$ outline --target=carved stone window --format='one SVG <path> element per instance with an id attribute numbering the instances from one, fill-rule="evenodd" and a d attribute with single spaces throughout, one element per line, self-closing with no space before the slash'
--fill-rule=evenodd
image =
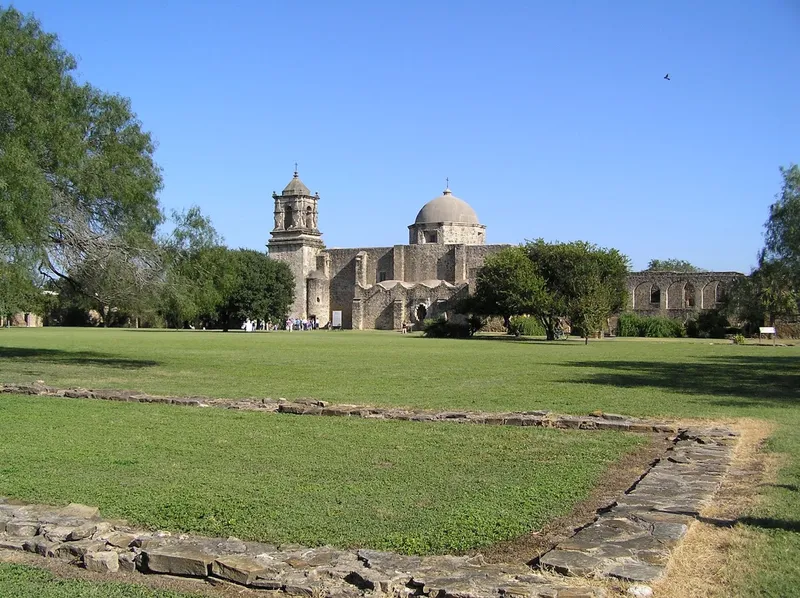
<path id="1" fill-rule="evenodd" d="M 286 205 L 285 208 L 284 229 L 288 229 L 294 227 L 294 213 L 293 209 L 291 205 Z"/>
<path id="2" fill-rule="evenodd" d="M 424 235 L 425 243 L 438 243 L 438 231 L 424 231 Z"/>

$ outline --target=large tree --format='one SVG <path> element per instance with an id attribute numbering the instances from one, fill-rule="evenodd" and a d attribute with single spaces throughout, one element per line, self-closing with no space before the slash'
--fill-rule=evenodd
<path id="1" fill-rule="evenodd" d="M 708 271 L 696 266 L 685 260 L 672 258 L 668 259 L 652 259 L 648 264 L 647 271 L 683 272 L 688 272 L 692 273 L 697 272 L 703 272 Z"/>
<path id="2" fill-rule="evenodd" d="M 203 215 L 198 206 L 192 206 L 189 210 L 181 212 L 173 211 L 172 216 L 174 227 L 169 235 L 161 240 L 161 244 L 166 272 L 165 282 L 162 286 L 161 311 L 168 325 L 176 327 L 216 320 L 218 310 L 227 294 L 233 287 L 233 269 L 229 259 L 229 251 L 222 245 L 223 241 L 214 228 L 209 218 Z"/>
<path id="3" fill-rule="evenodd" d="M 629 259 L 615 249 L 600 248 L 588 242 L 548 243 L 539 239 L 526 245 L 527 254 L 544 280 L 547 298 L 537 310 L 549 338 L 554 338 L 555 327 L 561 317 L 567 317 L 572 325 L 581 330 L 587 343 L 589 335 L 602 329 L 608 317 L 624 308 L 627 301 L 626 281 L 629 268 Z"/>
<path id="4" fill-rule="evenodd" d="M 247 318 L 269 321 L 283 321 L 287 316 L 289 307 L 294 299 L 294 278 L 287 264 L 270 258 L 266 254 L 254 250 L 241 249 L 228 252 L 228 259 L 232 269 L 228 279 L 231 285 L 225 296 L 219 309 L 220 322 L 225 330 Z"/>
<path id="5" fill-rule="evenodd" d="M 77 60 L 62 48 L 56 36 L 43 31 L 35 19 L 12 8 L 0 9 L 0 182 L 0 242 L 18 251 L 34 252 L 44 275 L 65 280 L 105 307 L 132 299 L 159 274 L 158 254 L 152 240 L 162 217 L 156 196 L 162 185 L 161 172 L 153 160 L 154 144 L 149 134 L 143 131 L 126 98 L 103 92 L 86 83 L 79 83 L 73 75 Z"/>
<path id="6" fill-rule="evenodd" d="M 498 315 L 503 317 L 507 326 L 511 316 L 533 312 L 534 306 L 543 302 L 544 282 L 522 247 L 508 247 L 493 255 L 488 256 L 483 265 L 478 271 L 475 294 L 466 301 L 469 311 L 482 315 Z"/>
<path id="7" fill-rule="evenodd" d="M 754 333 L 758 327 L 768 324 L 773 327 L 778 319 L 795 317 L 800 310 L 798 303 L 798 289 L 788 267 L 782 261 L 768 261 L 763 250 L 759 258 L 759 265 L 751 272 L 750 276 L 737 278 L 726 293 L 722 311 L 729 319 L 745 324 Z"/>
<path id="8" fill-rule="evenodd" d="M 554 339 L 556 330 L 562 318 L 568 318 L 572 324 L 582 330 L 588 343 L 588 335 L 600 329 L 611 314 L 622 309 L 627 299 L 626 282 L 629 260 L 615 249 L 603 249 L 586 242 L 560 243 L 547 243 L 540 239 L 519 247 L 509 247 L 488 258 L 478 272 L 475 296 L 467 303 L 471 312 L 481 315 L 501 315 L 507 320 L 512 315 L 527 315 L 535 317 L 543 324 L 548 340 Z"/>
<path id="9" fill-rule="evenodd" d="M 23 257 L 10 255 L 0 255 L 0 321 L 8 322 L 15 313 L 22 312 L 37 311 L 41 304 L 41 292 L 36 283 L 35 276 L 30 264 Z"/>
<path id="10" fill-rule="evenodd" d="M 780 170 L 783 180 L 781 192 L 776 196 L 776 201 L 771 205 L 769 218 L 765 226 L 766 251 L 764 257 L 765 261 L 773 261 L 780 262 L 790 273 L 795 282 L 795 287 L 800 288 L 800 166 L 793 164 L 787 168 L 781 167 Z"/>

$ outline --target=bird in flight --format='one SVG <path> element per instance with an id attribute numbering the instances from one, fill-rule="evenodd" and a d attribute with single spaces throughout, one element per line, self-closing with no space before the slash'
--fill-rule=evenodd
<path id="1" fill-rule="evenodd" d="M 671 80 L 668 72 L 664 77 L 664 79 L 669 81 L 670 80 Z"/>

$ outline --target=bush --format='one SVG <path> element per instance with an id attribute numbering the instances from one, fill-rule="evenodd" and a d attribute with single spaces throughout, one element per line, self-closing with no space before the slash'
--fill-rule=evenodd
<path id="1" fill-rule="evenodd" d="M 685 336 L 684 326 L 680 322 L 669 317 L 651 316 L 640 316 L 636 314 L 626 313 L 619 316 L 617 328 L 617 336 L 624 337 L 639 337 L 662 338 L 676 337 L 679 338 Z"/>
<path id="2" fill-rule="evenodd" d="M 547 333 L 540 321 L 536 318 L 529 316 L 514 316 L 510 318 L 509 325 L 509 334 L 513 334 L 519 336 L 543 336 Z"/>
<path id="3" fill-rule="evenodd" d="M 745 344 L 745 337 L 741 334 L 737 334 L 732 337 L 732 341 L 734 344 L 741 345 Z"/>
<path id="4" fill-rule="evenodd" d="M 453 322 L 449 321 L 442 317 L 435 319 L 426 319 L 423 323 L 423 331 L 425 337 L 436 338 L 467 338 L 471 336 L 469 323 Z"/>
<path id="5" fill-rule="evenodd" d="M 729 329 L 729 323 L 727 318 L 718 310 L 712 309 L 699 314 L 697 319 L 687 322 L 686 331 L 688 336 L 698 338 L 724 338 Z"/>

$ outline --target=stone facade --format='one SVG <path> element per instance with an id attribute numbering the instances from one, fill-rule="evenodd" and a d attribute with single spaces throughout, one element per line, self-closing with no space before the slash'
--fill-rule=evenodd
<path id="1" fill-rule="evenodd" d="M 486 257 L 509 246 L 505 244 L 486 245 L 485 229 L 468 203 L 454 196 L 449 189 L 423 206 L 409 230 L 409 244 L 380 247 L 325 249 L 318 225 L 318 193 L 312 194 L 296 173 L 281 194 L 273 193 L 275 225 L 267 245 L 270 257 L 286 262 L 296 278 L 295 298 L 289 317 L 314 319 L 323 327 L 329 325 L 333 311 L 342 311 L 342 328 L 363 329 L 399 329 L 404 322 L 417 326 L 426 318 L 452 313 L 454 303 L 474 290 L 477 274 Z M 689 313 L 718 306 L 730 282 L 742 274 L 731 272 L 680 273 L 670 272 L 637 272 L 628 277 L 629 309 L 638 313 L 685 318 Z"/>
<path id="2" fill-rule="evenodd" d="M 734 272 L 701 272 L 693 273 L 644 271 L 630 274 L 628 278 L 629 310 L 645 315 L 659 315 L 677 318 L 685 318 L 693 313 L 718 307 L 724 299 L 727 290 L 735 279 L 744 275 Z"/>
<path id="3" fill-rule="evenodd" d="M 329 324 L 333 311 L 342 311 L 342 328 L 363 329 L 399 329 L 404 322 L 417 325 L 425 319 L 452 312 L 453 303 L 474 289 L 476 275 L 486 256 L 508 245 L 485 245 L 485 229 L 470 206 L 447 190 L 421 208 L 414 224 L 409 226 L 410 244 L 385 247 L 325 249 L 317 225 L 318 194 L 312 195 L 296 174 L 281 194 L 272 194 L 275 201 L 275 225 L 268 243 L 269 256 L 288 263 L 296 279 L 295 299 L 289 317 L 314 319 L 323 327 Z M 300 224 L 294 220 L 297 213 L 309 215 Z"/>

